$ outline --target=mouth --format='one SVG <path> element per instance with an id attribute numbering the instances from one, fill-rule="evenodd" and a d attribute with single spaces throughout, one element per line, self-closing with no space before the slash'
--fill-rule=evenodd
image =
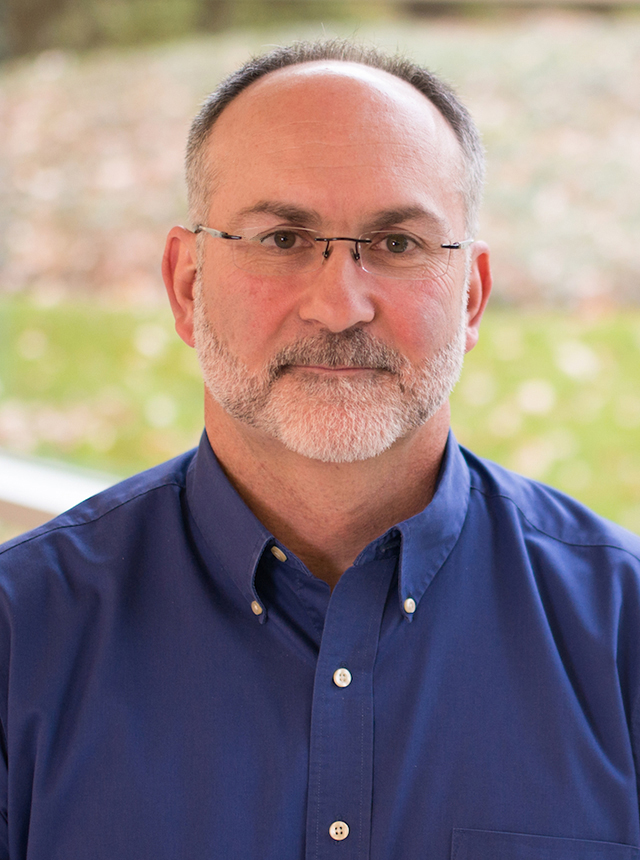
<path id="1" fill-rule="evenodd" d="M 300 371 L 301 372 L 310 372 L 316 374 L 339 375 L 356 375 L 376 373 L 390 373 L 389 369 L 371 366 L 351 365 L 341 365 L 335 366 L 321 365 L 291 364 L 282 368 L 283 373 Z"/>
<path id="2" fill-rule="evenodd" d="M 347 332 L 317 334 L 292 343 L 274 355 L 270 367 L 270 374 L 272 381 L 288 374 L 303 374 L 308 378 L 325 379 L 372 379 L 400 375 L 405 363 L 401 355 L 395 350 L 362 329 L 354 329 Z"/>

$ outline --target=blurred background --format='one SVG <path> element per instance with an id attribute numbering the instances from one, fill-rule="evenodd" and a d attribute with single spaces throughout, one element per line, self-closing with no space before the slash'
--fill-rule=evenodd
<path id="1" fill-rule="evenodd" d="M 104 483 L 162 461 L 196 444 L 202 428 L 202 387 L 194 355 L 175 335 L 158 268 L 167 230 L 186 219 L 182 167 L 184 144 L 191 116 L 220 78 L 255 53 L 298 38 L 342 35 L 407 53 L 451 81 L 478 121 L 488 153 L 488 180 L 481 234 L 492 246 L 495 288 L 478 347 L 469 355 L 453 400 L 454 429 L 461 443 L 509 467 L 565 490 L 601 513 L 640 533 L 640 4 L 631 2 L 566 3 L 271 0 L 7 0 L 0 11 L 0 451 L 19 464 L 59 463 L 103 473 Z M 20 516 L 20 506 L 2 505 L 2 464 L 0 460 L 0 539 L 16 533 L 34 521 Z"/>

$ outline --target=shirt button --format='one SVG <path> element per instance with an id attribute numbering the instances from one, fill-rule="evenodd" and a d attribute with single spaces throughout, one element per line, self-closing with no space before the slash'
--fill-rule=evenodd
<path id="1" fill-rule="evenodd" d="M 274 557 L 281 562 L 286 562 L 287 558 L 286 554 L 277 546 L 271 547 L 271 552 Z"/>
<path id="2" fill-rule="evenodd" d="M 263 611 L 261 605 L 255 600 L 251 602 L 251 609 L 253 613 L 257 616 L 261 615 Z"/>
<path id="3" fill-rule="evenodd" d="M 415 613 L 416 607 L 416 603 L 413 598 L 409 597 L 404 602 L 403 606 L 406 613 L 411 614 Z"/>
<path id="4" fill-rule="evenodd" d="M 329 828 L 329 833 L 332 839 L 336 841 L 341 841 L 347 838 L 349 834 L 349 827 L 344 821 L 334 821 Z"/>
<path id="5" fill-rule="evenodd" d="M 333 680 L 336 686 L 343 688 L 349 686 L 352 680 L 352 676 L 348 669 L 341 667 L 334 672 L 333 676 Z"/>

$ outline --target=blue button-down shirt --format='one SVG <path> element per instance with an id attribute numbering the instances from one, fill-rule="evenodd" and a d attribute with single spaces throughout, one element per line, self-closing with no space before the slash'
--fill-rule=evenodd
<path id="1" fill-rule="evenodd" d="M 422 513 L 394 527 L 367 547 L 331 591 L 255 518 L 225 478 L 205 436 L 198 450 L 116 486 L 0 551 L 0 717 L 3 729 L 0 792 L 0 858 L 14 860 L 370 860 L 639 860 L 640 832 L 636 767 L 640 750 L 640 541 L 557 493 L 463 452 L 450 437 L 434 499 Z"/>

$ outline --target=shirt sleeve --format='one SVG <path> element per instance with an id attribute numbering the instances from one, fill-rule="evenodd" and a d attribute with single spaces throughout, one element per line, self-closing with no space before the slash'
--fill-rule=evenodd
<path id="1" fill-rule="evenodd" d="M 8 748 L 6 731 L 8 712 L 8 687 L 10 648 L 9 624 L 6 615 L 6 601 L 3 593 L 0 602 L 0 860 L 9 860 L 8 833 Z"/>
<path id="2" fill-rule="evenodd" d="M 6 752 L 6 744 L 4 736 L 4 730 L 2 730 L 2 753 L 0 757 L 0 860 L 9 860 L 8 841 L 7 797 L 8 779 L 8 774 Z"/>
<path id="3" fill-rule="evenodd" d="M 631 566 L 625 585 L 631 583 L 629 587 L 623 588 L 619 625 L 616 631 L 616 637 L 618 649 L 616 656 L 622 699 L 628 722 L 630 742 L 635 766 L 637 791 L 639 799 L 637 807 L 640 811 L 640 650 L 639 646 L 640 626 L 640 560 L 636 560 L 636 564 Z"/>

